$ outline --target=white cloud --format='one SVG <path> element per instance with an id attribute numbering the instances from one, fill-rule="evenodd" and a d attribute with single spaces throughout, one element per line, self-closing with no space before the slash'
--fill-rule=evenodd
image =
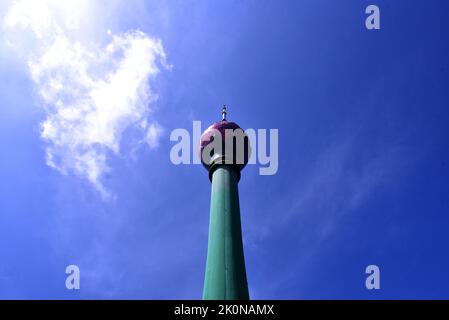
<path id="1" fill-rule="evenodd" d="M 159 141 L 159 139 L 163 131 L 162 127 L 159 124 L 155 123 L 156 124 L 151 124 L 148 128 L 145 139 L 145 142 L 148 143 L 149 147 L 152 149 L 158 147 Z"/>
<path id="2" fill-rule="evenodd" d="M 87 1 L 33 1 L 22 0 L 14 2 L 6 13 L 3 26 L 9 42 L 23 55 L 27 62 L 32 80 L 46 113 L 46 118 L 41 124 L 41 137 L 47 142 L 46 153 L 47 164 L 65 174 L 74 173 L 89 180 L 103 196 L 108 196 L 108 192 L 101 181 L 102 174 L 110 170 L 107 163 L 108 154 L 119 154 L 122 134 L 127 128 L 137 126 L 143 133 L 142 139 L 152 148 L 157 147 L 162 128 L 150 114 L 152 104 L 157 98 L 150 85 L 161 68 L 167 68 L 165 53 L 160 40 L 152 38 L 140 31 L 133 31 L 117 34 L 105 29 L 108 39 L 106 45 L 101 45 L 89 38 L 76 36 L 76 30 L 81 26 L 81 17 L 86 18 L 89 13 L 89 5 Z"/>

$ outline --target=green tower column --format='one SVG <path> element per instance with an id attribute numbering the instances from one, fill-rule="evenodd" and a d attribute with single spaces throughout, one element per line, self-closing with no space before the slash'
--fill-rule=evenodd
<path id="1" fill-rule="evenodd" d="M 238 183 L 240 175 L 239 169 L 231 165 L 222 164 L 214 168 L 211 177 L 212 184 L 208 248 L 205 278 L 203 294 L 203 299 L 222 300 L 248 300 L 249 297 L 243 249 L 238 189 Z"/>

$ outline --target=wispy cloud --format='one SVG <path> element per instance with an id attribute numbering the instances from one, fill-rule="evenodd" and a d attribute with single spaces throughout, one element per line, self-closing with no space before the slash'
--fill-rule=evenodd
<path id="1" fill-rule="evenodd" d="M 273 204 L 275 212 L 283 212 L 274 222 L 274 225 L 280 228 L 290 224 L 297 219 L 309 219 L 317 222 L 317 235 L 324 238 L 338 223 L 339 217 L 356 210 L 368 201 L 378 187 L 385 186 L 391 186 L 400 172 L 412 159 L 404 160 L 406 152 L 402 146 L 386 146 L 381 150 L 373 151 L 369 156 L 358 152 L 361 148 L 354 139 L 348 138 L 344 140 L 332 142 L 317 154 L 316 161 L 307 173 L 303 173 L 297 178 L 298 182 L 293 185 L 282 197 L 279 201 Z M 259 237 L 263 238 L 270 235 L 274 230 L 272 222 L 269 228 L 255 227 L 252 231 Z M 271 215 L 267 215 L 267 219 L 272 219 Z M 264 222 L 256 223 L 264 226 Z"/>
<path id="2" fill-rule="evenodd" d="M 296 233 L 295 243 L 289 243 L 291 250 L 299 252 L 294 262 L 285 266 L 279 277 L 263 288 L 253 288 L 256 296 L 258 292 L 265 292 L 276 296 L 281 288 L 289 285 L 293 279 L 297 279 L 298 271 L 308 267 L 307 262 L 319 256 L 327 240 L 340 232 L 341 222 L 347 214 L 364 214 L 359 209 L 371 201 L 379 189 L 391 190 L 397 179 L 407 168 L 414 159 L 408 156 L 407 150 L 400 146 L 386 145 L 381 149 L 363 153 L 364 148 L 357 144 L 356 138 L 348 138 L 332 142 L 317 154 L 316 161 L 306 173 L 304 171 L 298 175 L 296 181 L 278 201 L 270 205 L 262 217 L 258 211 L 257 219 L 248 224 L 245 242 L 250 251 L 263 255 L 267 243 L 285 233 L 294 225 Z M 276 218 L 272 219 L 275 212 Z"/>
<path id="3" fill-rule="evenodd" d="M 158 98 L 150 85 L 162 68 L 169 68 L 161 41 L 136 30 L 115 34 L 108 30 L 104 30 L 108 37 L 104 45 L 84 35 L 80 37 L 76 32 L 89 14 L 89 1 L 34 1 L 21 0 L 12 3 L 5 15 L 3 29 L 6 35 L 6 40 L 22 54 L 28 66 L 37 94 L 46 113 L 46 117 L 41 124 L 41 138 L 47 142 L 46 151 L 46 163 L 64 174 L 73 173 L 89 180 L 104 197 L 111 195 L 101 181 L 104 173 L 109 171 L 108 154 L 119 154 L 123 132 L 132 126 L 141 133 L 142 141 L 146 141 L 151 148 L 157 147 L 162 128 L 151 114 L 151 106 Z"/>

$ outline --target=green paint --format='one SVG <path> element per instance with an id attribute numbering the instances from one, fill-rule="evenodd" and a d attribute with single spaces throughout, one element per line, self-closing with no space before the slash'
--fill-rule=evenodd
<path id="1" fill-rule="evenodd" d="M 203 295 L 203 299 L 214 300 L 248 300 L 249 298 L 243 250 L 239 203 L 238 188 L 239 173 L 236 168 L 229 165 L 220 165 L 213 171 L 212 178 L 212 183 L 208 251 Z"/>

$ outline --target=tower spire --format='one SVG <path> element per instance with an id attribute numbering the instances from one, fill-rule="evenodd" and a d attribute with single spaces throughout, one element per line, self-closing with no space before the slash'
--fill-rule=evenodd
<path id="1" fill-rule="evenodd" d="M 226 121 L 227 119 L 226 120 L 227 112 L 227 106 L 228 105 L 224 104 L 222 106 L 222 121 Z"/>
<path id="2" fill-rule="evenodd" d="M 241 171 L 248 162 L 250 151 L 249 138 L 236 123 L 226 121 L 227 105 L 222 105 L 222 120 L 211 125 L 202 135 L 200 141 L 200 157 L 202 163 L 208 171 L 211 187 L 210 217 L 207 256 L 203 292 L 203 300 L 248 300 L 249 296 L 243 247 L 238 188 L 238 183 L 241 176 Z M 229 134 L 229 130 L 233 132 L 240 132 L 244 134 L 243 139 L 237 139 L 233 134 Z M 217 139 L 221 139 L 221 147 L 210 149 L 211 143 L 215 143 Z M 243 152 L 242 157 L 238 157 L 239 152 Z"/>

